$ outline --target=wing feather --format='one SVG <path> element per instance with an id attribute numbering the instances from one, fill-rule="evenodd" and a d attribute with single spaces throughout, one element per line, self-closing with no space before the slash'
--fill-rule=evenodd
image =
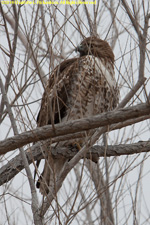
<path id="1" fill-rule="evenodd" d="M 67 91 L 70 81 L 69 76 L 74 64 L 77 60 L 77 58 L 73 58 L 64 61 L 59 65 L 55 68 L 54 72 L 51 75 L 42 98 L 41 107 L 37 117 L 37 125 L 40 126 L 51 124 L 53 119 L 55 124 L 60 122 L 64 116 L 66 112 L 67 107 L 65 103 L 66 103 L 68 96 Z"/>

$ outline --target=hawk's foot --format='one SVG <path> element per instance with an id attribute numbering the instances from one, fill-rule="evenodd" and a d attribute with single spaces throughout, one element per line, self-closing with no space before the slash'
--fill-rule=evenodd
<path id="1" fill-rule="evenodd" d="M 69 147 L 72 149 L 75 148 L 79 151 L 80 151 L 83 145 L 83 142 L 81 141 L 77 141 L 79 142 L 75 141 L 71 143 Z"/>

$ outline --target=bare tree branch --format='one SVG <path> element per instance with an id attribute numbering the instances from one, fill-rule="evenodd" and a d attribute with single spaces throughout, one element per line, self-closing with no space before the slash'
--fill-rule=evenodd
<path id="1" fill-rule="evenodd" d="M 96 190 L 97 191 L 97 195 L 100 201 L 101 207 L 101 224 L 104 225 L 113 225 L 114 223 L 113 212 L 112 205 L 109 193 L 108 194 L 109 188 L 109 186 L 107 182 L 105 182 L 100 168 L 99 167 L 99 166 L 88 160 L 87 162 L 86 160 L 86 167 L 87 167 L 90 174 Z"/>
<path id="2" fill-rule="evenodd" d="M 142 35 L 139 29 L 140 26 L 139 25 L 137 19 L 135 19 L 132 15 L 132 14 L 131 10 L 129 6 L 126 2 L 125 0 L 122 0 L 122 3 L 131 21 L 136 32 L 137 32 L 138 36 L 141 36 Z"/>
<path id="3" fill-rule="evenodd" d="M 13 5 L 14 11 L 14 15 L 15 19 L 14 24 L 14 37 L 12 47 L 12 51 L 10 51 L 10 59 L 8 71 L 6 78 L 5 87 L 6 93 L 7 93 L 11 77 L 14 64 L 15 55 L 17 44 L 18 30 L 19 22 L 19 18 L 20 6 L 18 9 L 18 14 L 16 11 L 15 5 Z M 4 108 L 4 104 L 3 97 L 2 98 L 0 112 L 0 120 L 1 122 L 1 118 L 3 113 Z M 2 15 L 4 19 L 4 14 L 1 3 L 0 4 L 0 12 Z M 8 33 L 7 32 L 7 37 L 9 37 Z M 6 21 L 5 22 L 6 24 Z"/>
<path id="4" fill-rule="evenodd" d="M 16 151 L 10 152 L 25 145 L 25 154 L 28 166 L 32 164 L 31 168 L 36 167 L 38 176 L 42 168 L 34 166 L 36 160 L 46 159 L 47 155 L 44 146 L 48 146 L 48 150 L 52 152 L 52 158 L 64 158 L 69 159 L 65 167 L 50 193 L 42 199 L 43 204 L 38 206 L 36 212 L 40 218 L 44 217 L 44 224 L 69 224 L 73 223 L 82 225 L 86 223 L 108 225 L 116 223 L 130 224 L 133 217 L 133 223 L 143 223 L 150 221 L 147 197 L 144 187 L 148 172 L 145 166 L 148 161 L 148 153 L 150 149 L 150 141 L 145 142 L 137 141 L 148 139 L 149 125 L 150 112 L 148 95 L 149 85 L 149 63 L 150 59 L 148 47 L 150 36 L 149 30 L 150 8 L 149 1 L 138 0 L 124 1 L 102 0 L 93 5 L 63 5 L 59 4 L 43 5 L 36 4 L 28 6 L 24 5 L 13 5 L 0 3 L 1 24 L 0 28 L 1 36 L 0 50 L 2 54 L 0 55 L 2 80 L 3 84 L 9 83 L 6 92 L 9 103 L 0 97 L 2 101 L 7 107 L 0 107 L 2 111 L 2 127 L 0 147 L 1 157 L 0 180 L 2 205 L 2 216 L 1 221 L 10 224 L 33 223 L 35 216 L 30 208 L 32 203 L 32 192 L 31 188 L 26 191 L 27 182 L 30 177 L 23 174 L 25 166 L 21 154 L 16 155 Z M 121 101 L 116 111 L 105 114 L 101 117 L 84 119 L 70 123 L 60 124 L 54 129 L 50 126 L 34 129 L 38 108 L 38 102 L 41 98 L 41 93 L 45 87 L 46 78 L 60 61 L 77 55 L 71 50 L 84 38 L 90 36 L 99 34 L 100 38 L 107 40 L 113 49 L 115 57 L 116 77 L 121 90 Z M 85 145 L 79 152 L 76 148 L 54 148 L 52 144 L 78 138 L 86 140 Z M 119 143 L 119 145 L 91 146 L 95 143 L 101 143 L 101 135 L 113 131 L 108 134 L 108 143 Z M 148 104 L 139 105 L 122 110 L 117 110 L 127 105 L 138 105 L 140 101 Z M 20 133 L 12 137 L 12 131 L 16 126 Z M 16 182 L 17 178 L 11 181 L 18 174 L 23 179 Z M 78 172 L 76 177 L 74 169 L 69 173 L 72 168 L 79 168 Z M 96 165 L 91 159 L 96 161 L 99 157 L 100 161 Z M 26 144 L 35 142 L 32 147 Z M 131 175 L 136 172 L 133 181 Z M 16 51 L 13 56 L 14 46 Z M 29 209 L 25 206 L 27 202 Z M 11 109 L 13 114 L 11 119 Z M 57 193 L 61 186 L 61 191 Z M 39 192 L 37 197 L 41 197 Z M 22 209 L 17 212 L 17 208 Z M 132 110 L 136 110 L 133 114 Z M 89 134 L 93 134 L 92 138 Z M 67 175 L 67 179 L 63 182 Z"/>
<path id="5" fill-rule="evenodd" d="M 91 117 L 67 122 L 64 124 L 56 124 L 55 127 L 55 131 L 51 125 L 47 125 L 39 128 L 37 128 L 31 131 L 24 132 L 20 134 L 0 142 L 0 154 L 4 154 L 9 151 L 11 151 L 26 144 L 55 137 L 58 136 L 75 133 L 78 132 L 105 126 L 125 121 L 131 119 L 140 117 L 145 115 L 149 115 L 150 110 L 150 106 L 146 103 L 144 103 L 136 106 L 124 108 L 125 109 L 119 109 L 115 111 L 105 113 Z"/>
<path id="6" fill-rule="evenodd" d="M 131 10 L 125 0 L 122 0 L 122 3 L 131 21 L 133 26 L 137 33 L 139 40 L 140 57 L 139 66 L 139 75 L 138 80 L 134 87 L 131 90 L 125 97 L 119 105 L 118 108 L 120 107 L 124 107 L 130 100 L 139 89 L 144 83 L 146 79 L 144 76 L 145 65 L 146 47 L 147 32 L 148 28 L 148 22 L 150 18 L 150 14 L 147 14 L 145 18 L 145 22 L 143 32 L 142 34 L 139 28 L 141 27 L 140 26 L 138 23 L 137 19 L 132 16 Z"/>
<path id="7" fill-rule="evenodd" d="M 106 157 L 116 156 L 127 155 L 138 154 L 144 152 L 149 152 L 150 150 L 150 142 L 148 141 L 142 141 L 132 144 L 116 145 L 112 146 L 108 145 L 107 148 Z M 22 158 L 20 154 L 16 156 L 0 169 L 0 178 L 1 176 L 0 182 L 0 186 L 10 180 L 20 172 L 24 167 L 22 160 Z M 44 159 L 44 156 L 41 151 L 41 143 L 37 143 L 25 151 L 26 157 L 27 155 L 28 163 L 30 164 L 37 160 Z M 58 158 L 63 156 L 69 160 L 75 156 L 78 152 L 77 148 L 71 149 L 65 148 L 57 148 L 51 147 L 52 149 L 52 153 L 53 157 Z M 105 146 L 103 146 L 95 145 L 90 148 L 85 157 L 89 159 L 100 157 L 104 157 L 105 153 Z"/>
<path id="8" fill-rule="evenodd" d="M 20 150 L 20 153 L 25 170 L 27 174 L 28 179 L 31 191 L 32 199 L 31 207 L 33 212 L 33 216 L 35 224 L 36 225 L 41 225 L 43 224 L 42 219 L 39 215 L 38 210 L 39 205 L 38 200 L 38 199 L 35 186 L 34 184 L 34 180 L 33 180 L 31 172 L 26 155 L 23 148 L 22 147 L 18 150 Z M 1 88 L 4 101 L 4 103 L 6 106 L 10 119 L 14 133 L 15 134 L 17 135 L 18 134 L 18 130 L 16 124 L 13 114 L 13 113 L 10 106 L 8 101 L 6 92 L 1 79 L 0 77 L 0 86 Z"/>
<path id="9" fill-rule="evenodd" d="M 47 196 L 45 200 L 40 208 L 41 212 L 41 216 L 43 216 L 45 214 L 49 207 L 55 197 L 56 194 L 59 190 L 60 189 L 63 182 L 67 175 L 70 171 L 75 165 L 84 155 L 84 153 L 86 154 L 88 150 L 88 147 L 85 146 L 67 163 L 65 165 L 64 169 L 61 173 L 56 182 L 55 186 Z M 135 151 L 134 153 L 139 153 L 139 149 L 140 141 L 137 146 L 136 144 L 132 146 L 132 154 L 133 152 L 133 148 Z M 140 149 L 140 152 L 142 152 L 143 146 L 146 150 L 148 145 L 148 152 L 150 150 L 148 144 L 146 144 L 150 142 L 142 142 L 141 145 L 142 145 L 142 149 Z M 127 152 L 125 153 L 129 152 L 129 145 L 127 145 Z M 125 145 L 124 145 L 122 149 L 121 148 L 122 152 L 123 153 Z M 105 148 L 104 146 L 104 150 L 103 154 L 105 154 Z M 115 154 L 117 153 L 115 148 L 114 150 Z M 122 145 L 119 145 L 119 150 L 121 146 Z M 108 151 L 109 147 L 107 150 Z M 93 149 L 92 152 L 93 154 Z M 113 147 L 114 149 L 114 146 Z"/>

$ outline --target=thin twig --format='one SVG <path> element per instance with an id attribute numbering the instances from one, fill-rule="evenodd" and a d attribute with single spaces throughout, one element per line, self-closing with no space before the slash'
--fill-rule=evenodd
<path id="1" fill-rule="evenodd" d="M 34 182 L 30 169 L 26 155 L 23 148 L 22 147 L 18 150 L 20 150 L 20 152 L 24 166 L 25 170 L 27 174 L 28 179 L 30 186 L 32 198 L 32 208 L 33 216 L 35 224 L 36 225 L 41 225 L 43 224 L 42 219 L 39 215 L 38 210 L 39 205 L 38 200 L 38 199 Z M 0 86 L 1 88 L 4 101 L 4 103 L 6 106 L 9 116 L 12 126 L 13 131 L 15 135 L 19 135 L 15 120 L 13 114 L 13 113 L 9 104 L 9 103 L 5 89 L 2 82 L 2 81 L 0 77 Z"/>
<path id="2" fill-rule="evenodd" d="M 12 47 L 13 45 L 12 50 L 11 52 L 10 50 L 10 59 L 8 71 L 6 78 L 5 87 L 6 93 L 7 93 L 10 81 L 12 74 L 13 67 L 14 63 L 15 55 L 17 43 L 18 33 L 19 17 L 20 7 L 18 10 L 18 16 L 16 12 L 15 14 L 15 18 L 14 33 L 14 37 Z M 3 113 L 4 107 L 4 101 L 2 96 L 1 106 L 0 113 L 0 124 L 1 122 L 1 118 Z M 0 3 L 0 11 L 2 14 L 4 18 L 4 13 L 1 5 Z M 13 8 L 15 8 L 15 5 L 13 5 Z"/>
<path id="3" fill-rule="evenodd" d="M 122 101 L 117 108 L 124 107 L 130 100 L 139 89 L 144 83 L 146 79 L 144 76 L 145 65 L 146 47 L 147 32 L 148 28 L 148 22 L 150 18 L 150 14 L 147 14 L 146 18 L 145 16 L 145 22 L 143 32 L 142 34 L 139 28 L 141 26 L 138 24 L 137 19 L 133 17 L 129 6 L 128 5 L 125 0 L 122 0 L 122 3 L 131 21 L 134 28 L 137 33 L 139 40 L 140 55 L 139 70 L 139 75 L 138 80 L 134 87 L 133 88 L 125 97 Z"/>

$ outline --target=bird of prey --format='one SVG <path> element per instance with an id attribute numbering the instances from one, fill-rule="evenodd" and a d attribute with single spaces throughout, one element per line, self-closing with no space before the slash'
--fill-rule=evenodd
<path id="1" fill-rule="evenodd" d="M 80 53 L 79 57 L 66 60 L 56 67 L 50 75 L 49 79 L 42 98 L 41 107 L 38 115 L 37 122 L 38 127 L 50 124 L 64 123 L 67 121 L 71 121 L 77 119 L 86 118 L 90 116 L 113 110 L 117 106 L 118 100 L 118 87 L 115 79 L 114 68 L 114 55 L 111 48 L 107 42 L 96 37 L 89 37 L 84 39 L 76 49 L 76 51 Z M 62 170 L 66 161 L 65 158 L 56 159 L 51 156 L 50 149 L 49 148 L 46 156 L 44 169 L 37 183 L 37 187 L 40 188 L 40 192 L 45 195 L 50 191 L 50 187 L 54 186 L 54 183 Z M 77 139 L 73 139 L 68 141 L 64 141 L 57 143 L 60 148 L 64 146 L 69 148 L 72 145 L 83 146 L 86 139 L 82 138 L 81 140 Z"/>

